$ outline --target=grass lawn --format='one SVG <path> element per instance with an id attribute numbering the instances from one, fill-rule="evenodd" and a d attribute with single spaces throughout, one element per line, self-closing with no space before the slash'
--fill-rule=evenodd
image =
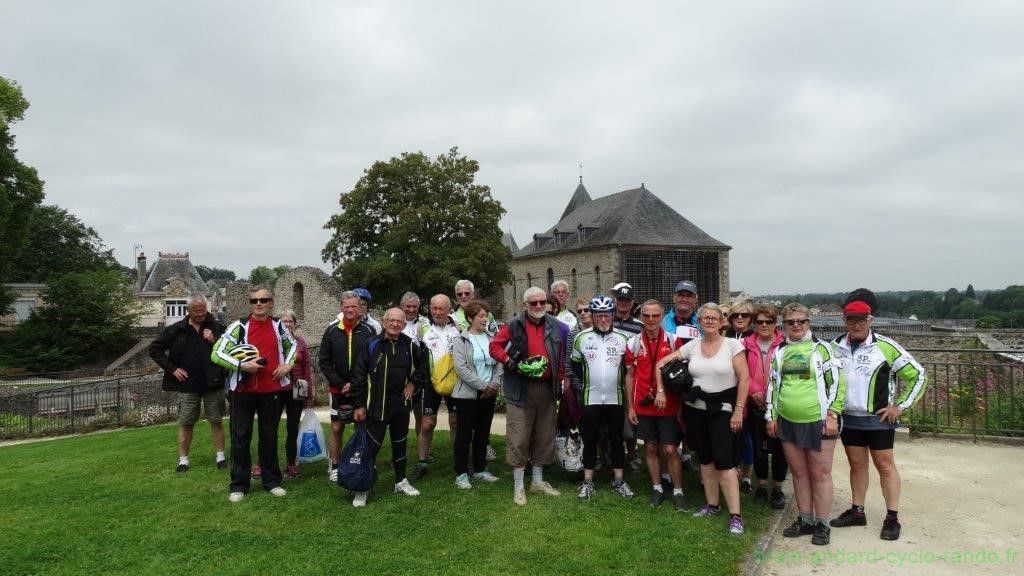
<path id="1" fill-rule="evenodd" d="M 529 504 L 521 509 L 512 502 L 511 472 L 503 462 L 505 438 L 493 437 L 500 459 L 490 467 L 502 480 L 492 485 L 477 483 L 467 492 L 454 488 L 449 433 L 440 431 L 435 434 L 434 453 L 439 457 L 427 477 L 413 484 L 423 493 L 417 499 L 392 493 L 393 477 L 387 448 L 378 458 L 379 479 L 366 508 L 354 509 L 348 492 L 326 482 L 326 463 L 303 466 L 303 478 L 284 481 L 288 496 L 275 499 L 256 485 L 242 503 L 228 503 L 228 472 L 214 467 L 208 426 L 201 422 L 196 428 L 189 473 L 176 474 L 175 426 L 171 425 L 125 430 L 0 448 L 0 574 L 374 574 L 666 574 L 735 574 L 769 520 L 768 508 L 742 496 L 747 533 L 741 538 L 727 534 L 728 516 L 700 519 L 674 512 L 669 502 L 654 510 L 646 504 L 649 487 L 645 474 L 626 474 L 638 497 L 625 502 L 610 491 L 610 475 L 599 472 L 596 499 L 583 504 L 575 498 L 576 477 L 553 469 L 546 476 L 563 494 L 558 498 L 528 494 Z M 695 477 L 688 475 L 685 486 L 691 510 L 702 502 Z"/>

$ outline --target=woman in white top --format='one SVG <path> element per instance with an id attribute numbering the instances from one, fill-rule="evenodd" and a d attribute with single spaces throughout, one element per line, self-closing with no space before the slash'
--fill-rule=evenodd
<path id="1" fill-rule="evenodd" d="M 473 479 L 485 482 L 494 482 L 499 479 L 486 470 L 486 452 L 502 370 L 502 366 L 489 355 L 490 336 L 487 331 L 489 312 L 486 302 L 474 299 L 463 307 L 469 325 L 453 343 L 453 358 L 458 379 L 452 395 L 459 417 L 456 429 L 453 451 L 456 476 L 456 486 L 461 489 L 471 489 L 469 458 L 471 447 Z"/>
<path id="2" fill-rule="evenodd" d="M 685 441 L 697 455 L 701 464 L 701 475 L 707 502 L 694 516 L 699 517 L 720 515 L 720 491 L 724 495 L 730 515 L 729 532 L 740 536 L 744 531 L 740 508 L 739 483 L 736 470 L 738 451 L 738 435 L 742 428 L 743 418 L 743 405 L 748 393 L 748 369 L 743 345 L 739 340 L 724 337 L 719 333 L 725 319 L 716 303 L 705 303 L 698 311 L 698 317 L 704 336 L 700 339 L 693 340 L 658 362 L 655 372 L 659 394 L 663 394 L 663 385 L 660 368 L 673 359 L 689 360 L 689 369 L 694 381 L 683 408 L 686 430 Z"/>

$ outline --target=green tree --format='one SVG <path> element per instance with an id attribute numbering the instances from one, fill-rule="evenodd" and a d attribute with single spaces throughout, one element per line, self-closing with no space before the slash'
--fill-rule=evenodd
<path id="1" fill-rule="evenodd" d="M 6 311 L 17 296 L 1 284 L 9 281 L 13 260 L 10 255 L 19 253 L 25 243 L 29 224 L 29 215 L 44 199 L 43 184 L 35 169 L 20 162 L 16 156 L 15 140 L 10 131 L 10 125 L 22 119 L 29 105 L 17 83 L 0 76 L 0 250 L 4 254 L 0 259 L 0 311 Z"/>
<path id="2" fill-rule="evenodd" d="M 132 343 L 131 329 L 139 315 L 130 284 L 119 270 L 106 270 L 65 274 L 50 281 L 42 295 L 44 304 L 33 311 L 28 320 L 18 325 L 6 341 L 1 355 L 8 365 L 25 367 L 34 371 L 69 370 L 89 362 L 108 358 L 124 352 Z"/>
<path id="3" fill-rule="evenodd" d="M 462 277 L 472 279 L 481 295 L 490 294 L 510 277 L 509 251 L 501 242 L 499 220 L 505 210 L 491 195 L 489 187 L 473 183 L 480 164 L 459 154 L 457 148 L 453 148 L 433 160 L 420 152 L 403 154 L 386 162 L 378 161 L 365 171 L 352 190 L 340 195 L 341 212 L 333 215 L 324 227 L 334 232 L 322 252 L 323 258 L 334 266 L 334 273 L 345 287 L 365 286 L 375 294 L 375 301 L 396 302 L 404 291 L 413 289 L 422 294 L 451 293 L 455 282 Z"/>
<path id="4" fill-rule="evenodd" d="M 965 297 L 972 299 L 976 299 L 976 295 L 975 290 L 972 284 L 968 284 L 968 285 L 964 293 Z"/>
<path id="5" fill-rule="evenodd" d="M 275 283 L 277 278 L 284 274 L 293 268 L 287 265 L 282 265 L 271 268 L 267 266 L 261 265 L 255 268 L 250 272 L 249 279 L 250 284 L 257 285 L 263 285 L 272 288 Z"/>
<path id="6" fill-rule="evenodd" d="M 206 283 L 213 279 L 219 279 L 236 280 L 236 273 L 230 270 L 213 267 L 209 267 L 202 265 L 194 266 L 201 277 Z"/>
<path id="7" fill-rule="evenodd" d="M 86 226 L 77 216 L 58 206 L 43 205 L 34 210 L 31 215 L 25 247 L 13 258 L 9 279 L 13 282 L 48 282 L 53 278 L 67 273 L 97 270 L 120 270 L 121 268 L 112 255 L 113 249 L 105 250 L 102 240 L 93 228 Z"/>

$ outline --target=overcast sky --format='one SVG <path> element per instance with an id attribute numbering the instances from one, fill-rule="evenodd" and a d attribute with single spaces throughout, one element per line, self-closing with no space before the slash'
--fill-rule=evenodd
<path id="1" fill-rule="evenodd" d="M 502 224 L 522 245 L 555 223 L 576 186 L 582 161 L 584 183 L 594 198 L 639 186 L 640 182 L 695 224 L 731 247 L 731 288 L 756 294 L 846 290 L 861 285 L 877 289 L 999 288 L 1023 283 L 1024 153 L 1024 2 L 706 2 L 227 2 L 180 0 L 175 2 L 6 0 L 0 4 L 0 75 L 19 81 L 31 106 L 24 121 L 14 126 L 21 161 L 35 166 L 46 183 L 46 201 L 67 208 L 94 227 L 123 264 L 132 265 L 135 243 L 147 253 L 190 251 L 193 263 L 232 269 L 243 277 L 257 264 L 330 267 L 319 258 L 329 233 L 321 228 L 368 165 L 413 150 L 436 156 L 453 146 L 480 163 L 478 178 L 508 210 Z"/>

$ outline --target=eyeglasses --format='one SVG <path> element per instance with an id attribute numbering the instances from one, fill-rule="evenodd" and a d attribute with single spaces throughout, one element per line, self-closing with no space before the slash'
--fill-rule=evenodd
<path id="1" fill-rule="evenodd" d="M 280 321 L 285 324 L 295 324 L 295 320 L 283 319 Z"/>
<path id="2" fill-rule="evenodd" d="M 641 316 L 645 319 L 654 319 L 659 318 L 663 315 L 660 313 L 642 313 Z"/>
<path id="3" fill-rule="evenodd" d="M 250 298 L 248 302 L 252 305 L 261 304 L 266 304 L 272 302 L 274 298 L 265 297 L 261 298 Z"/>
<path id="4" fill-rule="evenodd" d="M 774 325 L 776 321 L 772 320 L 768 320 L 758 319 L 756 321 L 755 319 L 755 324 L 761 326 L 767 326 Z"/>
<path id="5" fill-rule="evenodd" d="M 793 327 L 801 325 L 808 324 L 811 320 L 804 318 L 806 319 L 795 319 L 785 320 L 784 323 L 786 326 Z"/>
<path id="6" fill-rule="evenodd" d="M 456 296 L 471 296 L 472 294 L 472 292 L 456 292 Z"/>
<path id="7" fill-rule="evenodd" d="M 868 317 L 844 317 L 844 323 L 848 325 L 855 325 L 866 324 L 868 321 Z"/>
<path id="8" fill-rule="evenodd" d="M 709 322 L 716 322 L 720 321 L 720 318 L 712 316 L 707 316 L 699 318 L 700 321 Z"/>
<path id="9" fill-rule="evenodd" d="M 537 306 L 543 306 L 547 304 L 546 300 L 537 300 L 533 301 L 526 301 L 527 305 L 532 307 Z"/>
<path id="10" fill-rule="evenodd" d="M 751 315 L 750 313 L 731 313 L 729 316 L 730 319 L 748 319 L 752 316 Z"/>
<path id="11" fill-rule="evenodd" d="M 384 323 L 391 324 L 399 324 L 399 323 L 403 324 L 406 322 L 404 318 L 400 319 L 386 318 L 388 319 L 383 319 Z"/>

